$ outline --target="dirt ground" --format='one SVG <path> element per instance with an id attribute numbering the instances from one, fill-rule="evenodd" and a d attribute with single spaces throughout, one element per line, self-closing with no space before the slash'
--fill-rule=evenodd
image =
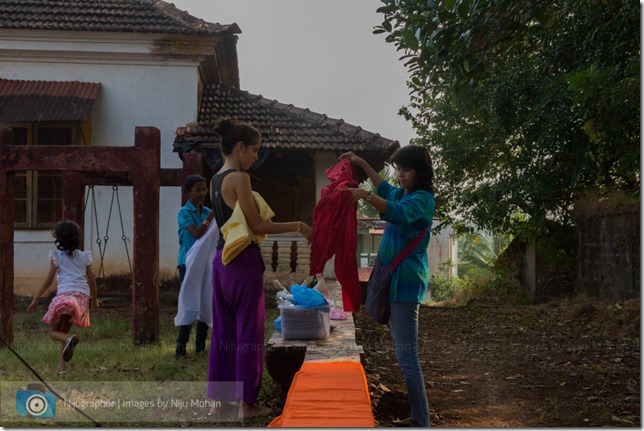
<path id="1" fill-rule="evenodd" d="M 466 306 L 421 306 L 419 321 L 419 351 L 427 390 L 432 426 L 449 428 L 482 427 L 641 427 L 640 406 L 641 381 L 640 366 L 640 299 L 618 303 L 578 297 L 552 300 L 538 305 L 513 306 L 471 302 Z M 363 313 L 355 316 L 357 343 L 364 348 L 364 364 L 377 426 L 384 427 L 392 426 L 392 422 L 407 415 L 409 408 L 404 385 L 392 347 L 388 327 L 378 324 Z M 259 403 L 273 408 L 274 414 L 250 426 L 265 426 L 283 408 L 284 398 L 261 392 Z M 163 309 L 174 314 L 177 286 L 168 285 L 161 288 Z M 288 286 L 294 276 L 290 273 L 281 283 Z M 114 280 L 114 284 L 129 286 L 124 282 Z M 213 426 L 240 426 L 222 423 Z"/>
<path id="2" fill-rule="evenodd" d="M 640 299 L 619 303 L 612 303 L 584 298 L 568 298 L 531 306 L 513 306 L 472 303 L 460 307 L 420 306 L 419 348 L 428 396 L 431 424 L 440 427 L 578 427 L 623 426 L 640 427 Z M 365 350 L 364 364 L 378 426 L 392 426 L 392 421 L 409 411 L 405 388 L 391 344 L 390 334 L 386 326 L 376 324 L 367 316 L 356 316 L 357 341 Z"/>

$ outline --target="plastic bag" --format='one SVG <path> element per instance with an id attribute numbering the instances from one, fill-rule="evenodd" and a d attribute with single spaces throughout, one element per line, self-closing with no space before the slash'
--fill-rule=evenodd
<path id="1" fill-rule="evenodd" d="M 278 305 L 294 305 L 296 301 L 295 300 L 294 296 L 291 294 L 286 290 L 282 291 L 277 292 L 276 297 L 276 301 Z"/>
<path id="2" fill-rule="evenodd" d="M 329 293 L 327 288 L 323 274 L 319 272 L 319 274 L 309 276 L 304 280 L 303 284 L 310 288 L 312 288 L 320 292 L 323 296 L 328 297 Z"/>
<path id="3" fill-rule="evenodd" d="M 322 305 L 326 305 L 327 301 L 321 293 L 316 290 L 306 287 L 306 285 L 291 285 L 290 291 L 296 301 L 297 305 L 309 308 Z"/>

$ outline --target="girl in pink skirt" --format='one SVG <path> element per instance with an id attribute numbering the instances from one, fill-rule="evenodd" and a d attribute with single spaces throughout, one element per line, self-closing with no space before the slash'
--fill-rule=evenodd
<path id="1" fill-rule="evenodd" d="M 70 220 L 65 220 L 57 223 L 52 232 L 57 249 L 49 252 L 50 262 L 49 272 L 38 293 L 33 299 L 27 310 L 30 315 L 36 308 L 39 300 L 52 284 L 55 274 L 57 278 L 57 292 L 42 320 L 51 326 L 49 334 L 52 339 L 61 343 L 58 371 L 59 376 L 65 374 L 65 363 L 71 359 L 79 339 L 77 335 L 69 335 L 72 324 L 81 327 L 90 327 L 89 308 L 89 301 L 91 295 L 91 308 L 98 308 L 97 291 L 95 279 L 91 269 L 92 257 L 91 252 L 79 250 L 82 237 L 81 229 L 78 224 Z"/>

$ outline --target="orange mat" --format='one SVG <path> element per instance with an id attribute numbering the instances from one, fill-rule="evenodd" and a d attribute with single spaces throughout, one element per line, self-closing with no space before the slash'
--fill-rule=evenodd
<path id="1" fill-rule="evenodd" d="M 375 427 L 366 378 L 363 369 L 360 363 L 351 360 L 343 362 L 305 362 L 294 378 L 287 396 L 282 415 L 275 418 L 267 427 Z"/>

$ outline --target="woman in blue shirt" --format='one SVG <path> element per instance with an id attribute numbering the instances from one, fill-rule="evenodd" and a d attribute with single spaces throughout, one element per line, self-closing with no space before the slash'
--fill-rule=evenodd
<path id="1" fill-rule="evenodd" d="M 373 195 L 370 191 L 360 188 L 349 188 L 355 201 L 363 199 L 380 212 L 380 217 L 388 222 L 379 248 L 378 255 L 384 265 L 389 266 L 401 251 L 427 228 L 431 228 L 434 211 L 433 171 L 431 158 L 426 148 L 413 145 L 409 145 L 399 149 L 389 160 L 397 170 L 397 176 L 400 187 L 393 186 L 384 180 L 365 160 L 351 152 L 340 155 L 340 161 L 348 157 L 354 165 L 361 167 L 373 183 L 377 191 L 377 195 Z M 429 427 L 429 412 L 423 376 L 418 357 L 418 323 L 419 305 L 425 295 L 429 281 L 429 274 L 427 250 L 431 231 L 428 231 L 420 242 L 395 270 L 391 280 L 390 301 L 391 301 L 389 325 L 396 355 L 405 381 L 411 408 L 410 425 L 414 427 Z"/>

